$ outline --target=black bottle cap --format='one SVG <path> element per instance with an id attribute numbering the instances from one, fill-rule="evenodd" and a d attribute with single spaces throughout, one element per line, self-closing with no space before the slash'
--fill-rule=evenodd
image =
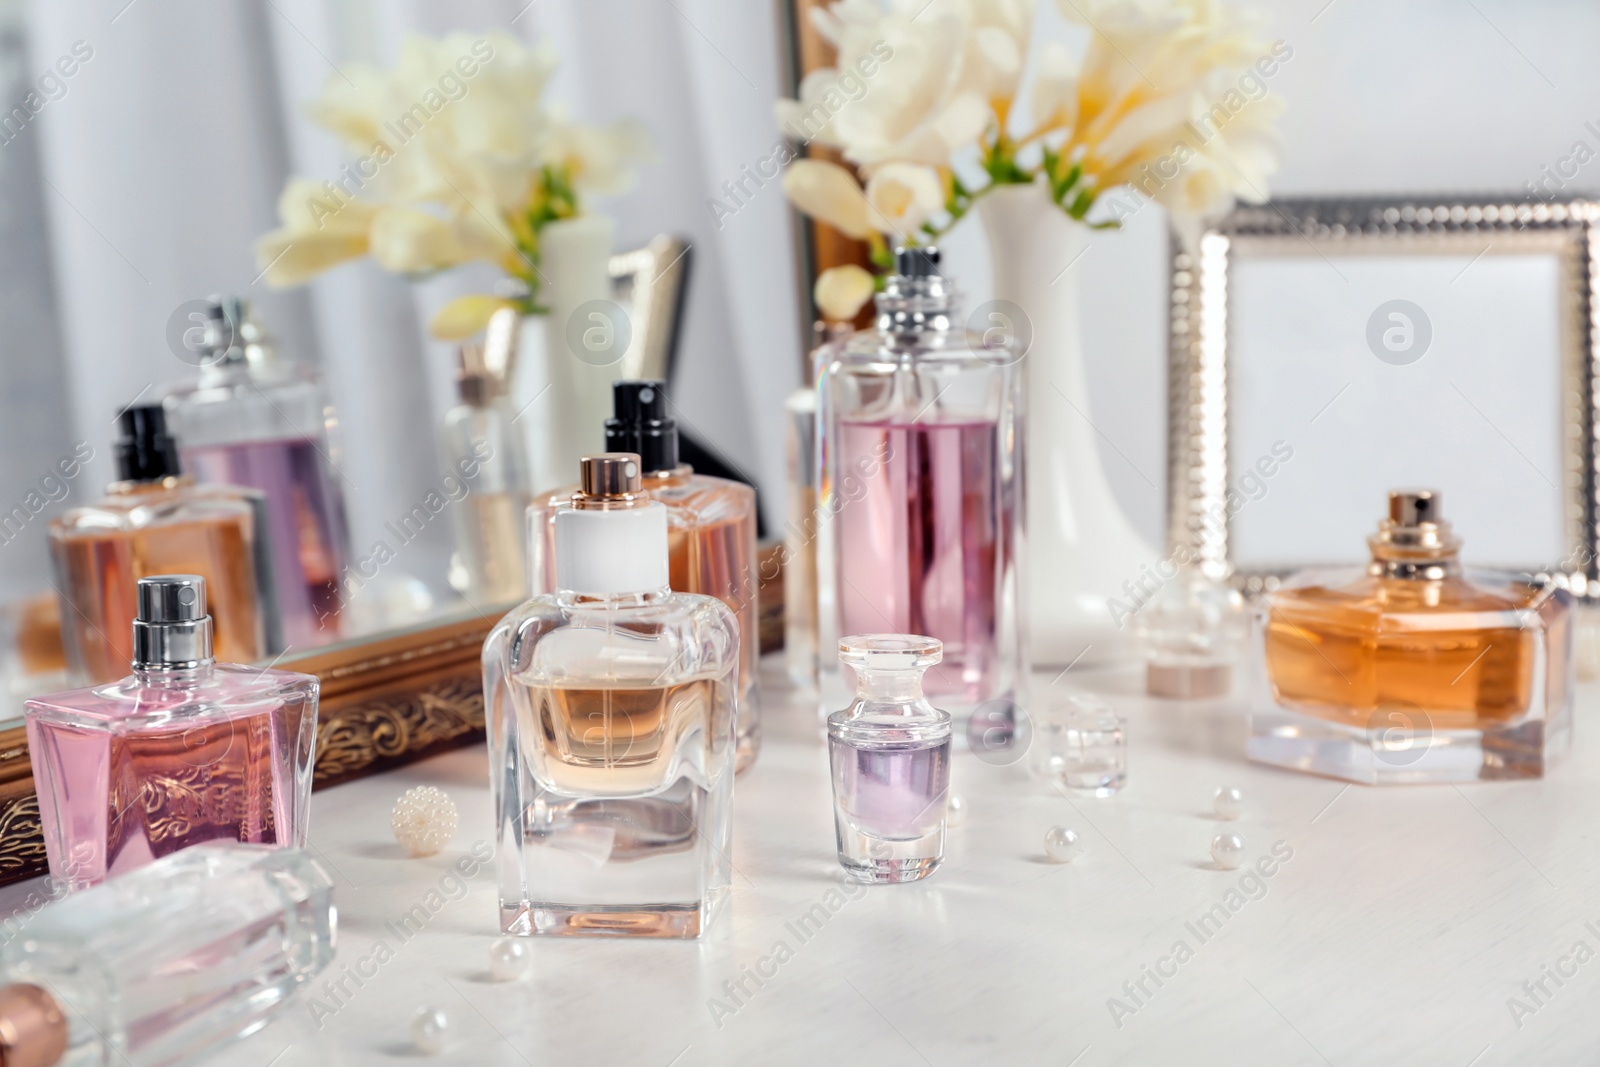
<path id="1" fill-rule="evenodd" d="M 899 246 L 894 250 L 895 274 L 904 277 L 927 277 L 940 275 L 941 253 L 936 246 Z"/>
<path id="2" fill-rule="evenodd" d="M 673 470 L 679 465 L 679 443 L 676 422 L 667 412 L 664 381 L 618 381 L 613 383 L 614 413 L 605 423 L 606 450 L 610 452 L 634 452 L 640 456 L 643 472 L 650 473 Z"/>
<path id="3" fill-rule="evenodd" d="M 145 404 L 126 408 L 118 418 L 122 439 L 115 444 L 119 481 L 151 481 L 182 474 L 176 440 L 167 431 L 164 409 L 160 404 Z"/>

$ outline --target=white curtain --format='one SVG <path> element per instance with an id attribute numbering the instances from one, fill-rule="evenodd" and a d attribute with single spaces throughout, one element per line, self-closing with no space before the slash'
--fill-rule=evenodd
<path id="1" fill-rule="evenodd" d="M 774 182 L 720 229 L 707 203 L 724 181 L 768 154 L 777 136 L 770 109 L 781 88 L 776 5 L 723 0 L 460 0 L 450 3 L 343 0 L 34 0 L 22 19 L 29 42 L 19 92 L 62 58 L 89 52 L 16 142 L 0 145 L 0 188 L 10 204 L 42 203 L 48 239 L 10 222 L 0 229 L 0 261 L 30 256 L 36 283 L 27 300 L 0 300 L 0 346 L 27 329 L 36 349 L 20 355 L 28 373 L 5 373 L 7 417 L 17 406 L 13 382 L 33 378 L 52 429 L 24 462 L 42 464 L 84 438 L 97 455 L 72 497 L 87 500 L 112 474 L 113 415 L 127 403 L 193 371 L 167 348 L 167 318 L 184 301 L 220 291 L 251 297 L 288 357 L 321 366 L 342 416 L 344 449 L 340 458 L 357 556 L 369 551 L 386 521 L 408 512 L 443 476 L 435 429 L 453 400 L 451 351 L 427 337 L 425 323 L 446 299 L 493 284 L 488 268 L 469 268 L 415 287 L 364 262 L 338 268 L 301 290 L 273 291 L 259 277 L 251 243 L 276 224 L 275 201 L 289 174 L 332 179 L 346 159 L 333 137 L 303 118 L 303 106 L 343 64 L 390 64 L 405 34 L 504 29 L 527 41 L 548 37 L 563 61 L 549 94 L 578 118 L 599 121 L 636 116 L 651 128 L 660 156 L 633 191 L 599 207 L 616 217 L 620 247 L 635 247 L 661 231 L 682 234 L 692 243 L 693 270 L 674 398 L 685 427 L 759 485 L 770 517 L 777 519 L 783 475 L 782 401 L 799 380 L 800 336 L 788 210 Z M 390 565 L 442 591 L 450 533 L 431 527 Z M 0 551 L 0 574 L 8 594 L 37 588 L 43 546 Z M 32 168 L 16 149 L 26 137 L 39 162 Z M 52 329 L 60 331 L 60 363 L 48 351 Z M 5 57 L 5 21 L 0 18 L 0 62 Z"/>

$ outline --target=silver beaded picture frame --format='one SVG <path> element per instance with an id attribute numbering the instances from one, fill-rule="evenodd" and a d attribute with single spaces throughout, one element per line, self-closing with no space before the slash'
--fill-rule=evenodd
<path id="1" fill-rule="evenodd" d="M 1467 261 L 1462 273 L 1487 257 L 1511 255 L 1528 262 L 1549 257 L 1541 275 L 1556 289 L 1538 302 L 1555 310 L 1546 350 L 1506 352 L 1550 384 L 1551 417 L 1560 439 L 1545 442 L 1554 458 L 1540 491 L 1561 514 L 1536 517 L 1549 526 L 1538 558 L 1468 559 L 1469 563 L 1516 569 L 1555 579 L 1588 601 L 1600 597 L 1600 509 L 1597 505 L 1597 413 L 1600 403 L 1596 360 L 1600 315 L 1600 197 L 1574 196 L 1542 200 L 1521 194 L 1511 196 L 1392 196 L 1286 199 L 1241 207 L 1185 240 L 1175 231 L 1171 239 L 1167 547 L 1197 560 L 1210 575 L 1229 578 L 1248 594 L 1272 590 L 1284 574 L 1303 566 L 1331 562 L 1321 558 L 1257 560 L 1239 559 L 1237 515 L 1251 503 L 1238 489 L 1254 458 L 1264 471 L 1276 463 L 1270 456 L 1241 455 L 1238 426 L 1255 412 L 1241 408 L 1250 371 L 1239 364 L 1240 339 L 1248 329 L 1235 292 L 1241 261 L 1264 257 L 1318 261 L 1340 277 L 1339 263 L 1374 263 L 1373 257 L 1456 257 Z M 1405 307 L 1381 320 L 1382 304 L 1367 324 L 1364 338 L 1384 364 L 1407 361 L 1384 350 L 1414 340 Z M 1357 338 L 1343 339 L 1347 347 L 1360 340 L 1361 322 L 1340 320 Z M 1381 500 L 1374 500 L 1370 521 L 1381 518 Z M 1263 403 L 1259 388 L 1250 403 Z M 1306 522 L 1318 521 L 1308 507 Z M 1548 550 L 1559 539 L 1561 552 Z"/>

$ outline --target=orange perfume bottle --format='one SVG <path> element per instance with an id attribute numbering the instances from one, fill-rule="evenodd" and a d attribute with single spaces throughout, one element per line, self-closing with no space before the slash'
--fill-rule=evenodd
<path id="1" fill-rule="evenodd" d="M 607 450 L 641 455 L 643 493 L 667 507 L 671 590 L 713 596 L 729 606 L 740 627 L 740 666 L 737 690 L 737 770 L 741 772 L 755 761 L 761 739 L 756 680 L 759 653 L 756 554 L 756 504 L 754 488 L 739 482 L 695 473 L 691 466 L 679 462 L 677 423 L 667 412 L 664 382 L 655 381 L 618 381 L 613 384 L 614 414 L 605 427 Z M 536 593 L 555 593 L 556 559 L 554 521 L 558 509 L 570 503 L 578 486 L 542 494 L 529 509 L 530 568 Z"/>
<path id="2" fill-rule="evenodd" d="M 1440 493 L 1422 490 L 1391 492 L 1388 517 L 1369 541 L 1372 561 L 1365 572 L 1309 571 L 1295 576 L 1257 605 L 1256 630 L 1259 670 L 1251 718 L 1251 759 L 1354 781 L 1374 783 L 1536 778 L 1570 739 L 1572 676 L 1570 597 L 1565 589 L 1533 576 L 1462 570 L 1459 540 L 1442 516 Z"/>
<path id="3" fill-rule="evenodd" d="M 281 649 L 270 587 L 270 552 L 261 534 L 266 507 L 261 492 L 230 486 L 197 486 L 181 472 L 175 439 L 167 432 L 162 405 L 145 405 L 129 408 L 119 417 L 123 438 L 116 447 L 119 476 L 102 501 L 69 509 L 51 522 L 49 534 L 56 588 L 61 602 L 63 644 L 72 678 L 85 683 L 111 682 L 124 676 L 132 656 L 131 637 L 138 579 L 157 574 L 182 573 L 202 576 L 208 586 L 218 657 L 233 663 L 252 663 Z"/>

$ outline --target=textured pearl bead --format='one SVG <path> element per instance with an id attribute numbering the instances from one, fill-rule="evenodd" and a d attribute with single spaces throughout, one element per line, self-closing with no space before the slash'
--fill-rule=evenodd
<path id="1" fill-rule="evenodd" d="M 1238 819 L 1242 813 L 1244 798 L 1243 791 L 1236 787 L 1225 787 L 1217 789 L 1213 803 L 1215 813 L 1220 819 L 1231 821 Z"/>
<path id="2" fill-rule="evenodd" d="M 432 786 L 419 786 L 408 790 L 399 797 L 391 811 L 391 825 L 396 838 L 402 847 L 413 856 L 426 856 L 435 854 L 448 844 L 456 832 L 459 818 L 455 804 L 445 792 Z"/>
<path id="3" fill-rule="evenodd" d="M 1067 863 L 1076 858 L 1082 851 L 1082 843 L 1076 831 L 1066 827 L 1054 826 L 1045 834 L 1044 845 L 1047 858 L 1053 863 Z"/>
<path id="4" fill-rule="evenodd" d="M 526 940 L 516 937 L 505 937 L 495 941 L 490 949 L 490 974 L 497 981 L 508 982 L 517 980 L 527 973 L 532 963 L 532 954 Z"/>
<path id="5" fill-rule="evenodd" d="M 418 1011 L 411 1024 L 410 1033 L 412 1041 L 417 1050 L 424 1054 L 435 1054 L 443 1050 L 446 1043 L 450 1022 L 443 1010 L 426 1005 Z"/>
<path id="6" fill-rule="evenodd" d="M 959 826 L 965 821 L 968 808 L 966 801 L 959 795 L 952 793 L 948 795 L 946 821 L 948 826 Z"/>
<path id="7" fill-rule="evenodd" d="M 1237 833 L 1218 834 L 1211 842 L 1211 855 L 1216 865 L 1225 870 L 1235 869 L 1240 865 L 1245 845 L 1243 838 Z"/>

